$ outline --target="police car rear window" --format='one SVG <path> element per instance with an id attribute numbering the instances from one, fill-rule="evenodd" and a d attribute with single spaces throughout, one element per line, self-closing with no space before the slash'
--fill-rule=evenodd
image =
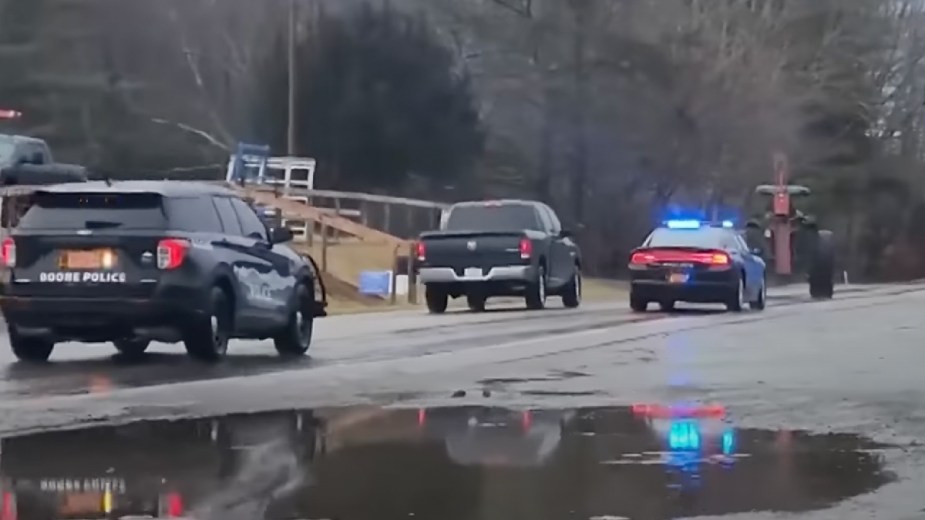
<path id="1" fill-rule="evenodd" d="M 153 193 L 59 193 L 39 192 L 33 196 L 33 205 L 21 219 L 18 227 L 22 229 L 45 230 L 64 230 L 93 228 L 144 229 L 165 229 L 167 222 L 162 207 L 161 195 Z"/>
<path id="2" fill-rule="evenodd" d="M 695 230 L 659 228 L 654 231 L 646 242 L 644 247 L 666 247 L 721 248 L 724 242 L 724 237 L 728 237 L 728 231 L 723 229 L 711 228 L 693 229 Z"/>

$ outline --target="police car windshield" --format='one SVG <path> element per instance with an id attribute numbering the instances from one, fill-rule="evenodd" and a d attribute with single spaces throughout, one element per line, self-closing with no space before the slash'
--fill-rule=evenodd
<path id="1" fill-rule="evenodd" d="M 112 228 L 121 230 L 128 229 L 166 229 L 167 223 L 161 204 L 161 196 L 153 193 L 56 193 L 40 192 L 35 195 L 33 206 L 28 210 L 19 223 L 20 229 L 63 230 L 83 229 L 90 228 L 97 229 Z"/>
<path id="2" fill-rule="evenodd" d="M 654 231 L 645 242 L 644 247 L 673 247 L 688 248 L 721 249 L 728 231 L 724 229 L 707 227 L 699 229 L 679 229 L 659 228 Z"/>
<path id="3" fill-rule="evenodd" d="M 466 231 L 495 231 L 538 230 L 542 229 L 535 210 L 532 206 L 521 204 L 481 204 L 475 205 L 457 206 L 451 210 L 445 224 L 445 230 Z"/>

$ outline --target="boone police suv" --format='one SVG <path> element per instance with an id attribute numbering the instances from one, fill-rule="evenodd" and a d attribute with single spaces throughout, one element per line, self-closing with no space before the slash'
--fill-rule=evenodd
<path id="1" fill-rule="evenodd" d="M 280 355 L 302 355 L 310 346 L 314 318 L 325 314 L 324 292 L 310 263 L 283 243 L 293 238 L 288 228 L 268 228 L 252 208 L 228 189 L 202 184 L 171 182 L 132 181 L 126 182 L 87 182 L 50 186 L 34 192 L 32 205 L 13 232 L 0 246 L 0 257 L 7 268 L 0 301 L 14 355 L 25 361 L 45 361 L 58 341 L 111 342 L 126 356 L 141 356 L 151 341 L 183 342 L 190 357 L 213 362 L 225 356 L 229 338 L 272 338 Z"/>

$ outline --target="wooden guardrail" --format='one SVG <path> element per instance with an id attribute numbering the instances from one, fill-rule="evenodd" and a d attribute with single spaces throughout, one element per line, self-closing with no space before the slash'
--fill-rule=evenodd
<path id="1" fill-rule="evenodd" d="M 451 205 L 446 203 L 409 198 L 354 192 L 326 190 L 311 190 L 293 187 L 286 188 L 278 185 L 248 185 L 245 189 L 274 193 L 303 202 L 311 206 L 337 215 L 355 220 L 364 226 L 382 231 L 390 235 L 406 239 L 414 239 L 420 232 L 435 229 L 439 226 L 441 214 Z"/>

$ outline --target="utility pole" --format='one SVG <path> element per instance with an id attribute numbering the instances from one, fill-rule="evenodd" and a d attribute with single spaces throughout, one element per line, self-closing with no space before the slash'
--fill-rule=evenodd
<path id="1" fill-rule="evenodd" d="M 296 20 L 297 11 L 296 0 L 288 0 L 289 4 L 288 49 L 288 110 L 287 133 L 287 156 L 295 156 L 296 138 L 296 68 L 296 33 L 297 29 Z"/>

